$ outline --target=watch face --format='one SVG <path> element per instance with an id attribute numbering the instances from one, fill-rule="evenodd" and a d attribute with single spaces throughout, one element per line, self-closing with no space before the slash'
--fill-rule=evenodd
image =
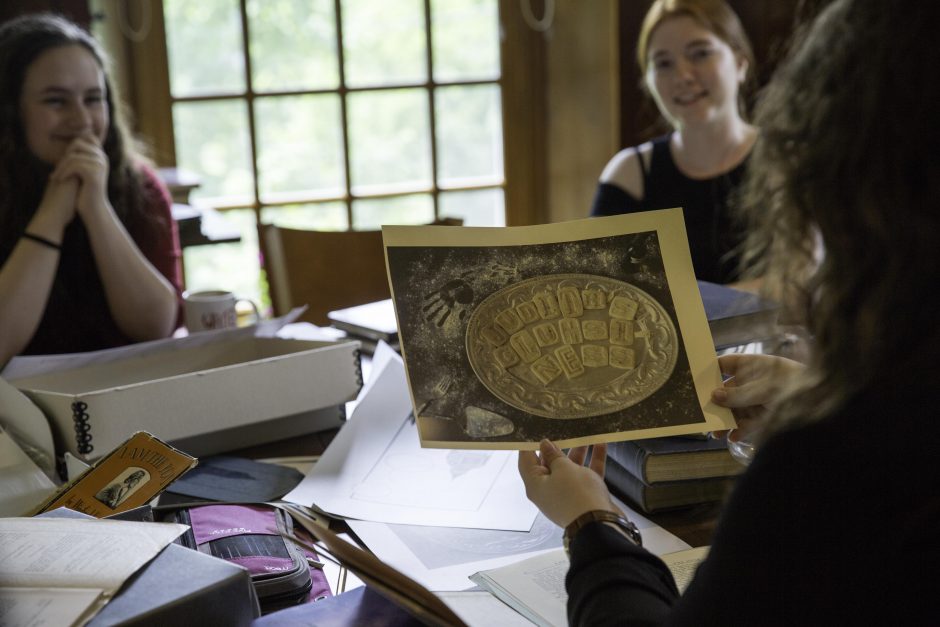
<path id="1" fill-rule="evenodd" d="M 628 522 L 629 527 L 624 528 L 629 538 L 638 546 L 642 546 L 642 536 L 634 523 Z"/>

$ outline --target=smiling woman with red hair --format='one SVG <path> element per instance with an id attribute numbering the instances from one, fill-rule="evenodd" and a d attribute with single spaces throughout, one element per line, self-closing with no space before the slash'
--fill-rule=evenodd
<path id="1" fill-rule="evenodd" d="M 64 18 L 45 13 L 17 18 L 0 26 L 0 330 L 0 367 L 14 355 L 87 351 L 169 336 L 176 324 L 180 283 L 178 238 L 166 189 L 133 150 L 128 134 L 124 131 L 106 70 L 104 54 L 90 35 Z"/>
<path id="2" fill-rule="evenodd" d="M 637 60 L 644 77 L 644 86 L 674 131 L 645 143 L 616 154 L 602 172 L 591 215 L 611 215 L 682 206 L 696 275 L 700 279 L 720 283 L 732 283 L 738 279 L 737 249 L 743 238 L 743 230 L 735 223 L 731 196 L 743 178 L 747 159 L 757 137 L 757 130 L 745 120 L 745 94 L 753 73 L 754 59 L 751 46 L 737 16 L 723 0 L 656 0 L 645 15 L 637 45 Z"/>

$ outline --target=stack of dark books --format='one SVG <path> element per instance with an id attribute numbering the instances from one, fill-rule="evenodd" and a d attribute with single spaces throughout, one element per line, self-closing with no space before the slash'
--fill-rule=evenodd
<path id="1" fill-rule="evenodd" d="M 400 348 L 395 312 L 391 299 L 384 300 L 328 312 L 327 316 L 332 327 L 345 331 L 348 337 L 361 341 L 363 353 L 373 354 L 379 341 L 384 341 L 398 352 Z"/>
<path id="2" fill-rule="evenodd" d="M 724 440 L 715 440 L 693 437 L 674 436 L 608 444 L 608 456 L 605 479 L 612 492 L 628 503 L 647 513 L 722 500 L 732 487 L 736 475 L 745 468 L 732 457 Z"/>

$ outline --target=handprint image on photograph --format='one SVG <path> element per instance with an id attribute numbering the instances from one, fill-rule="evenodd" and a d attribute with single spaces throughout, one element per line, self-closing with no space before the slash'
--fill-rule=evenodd
<path id="1" fill-rule="evenodd" d="M 693 271 L 680 208 L 528 227 L 382 227 L 389 277 L 398 322 L 399 336 L 422 446 L 436 448 L 532 449 L 546 436 L 562 446 L 703 432 L 733 427 L 730 412 L 709 402 L 711 390 L 721 383 L 717 360 Z"/>

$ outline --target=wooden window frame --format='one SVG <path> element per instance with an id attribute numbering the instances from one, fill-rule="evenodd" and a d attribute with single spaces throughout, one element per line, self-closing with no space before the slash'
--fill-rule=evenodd
<path id="1" fill-rule="evenodd" d="M 546 131 L 547 105 L 545 95 L 546 71 L 544 38 L 527 27 L 512 0 L 499 0 L 501 74 L 497 80 L 434 82 L 431 70 L 430 0 L 424 0 L 427 63 L 429 80 L 423 83 L 384 86 L 377 89 L 426 88 L 430 104 L 432 175 L 430 188 L 384 194 L 354 195 L 349 174 L 348 126 L 346 122 L 346 94 L 377 88 L 346 88 L 343 74 L 341 20 L 337 19 L 338 53 L 340 57 L 340 85 L 338 89 L 254 94 L 251 88 L 248 58 L 250 43 L 245 44 L 247 83 L 245 93 L 236 97 L 247 101 L 254 187 L 252 204 L 237 207 L 253 209 L 259 223 L 261 208 L 298 203 L 297 199 L 281 202 L 262 202 L 258 189 L 256 137 L 253 106 L 254 98 L 261 96 L 337 93 L 340 97 L 346 174 L 344 195 L 336 198 L 317 197 L 308 202 L 344 201 L 351 230 L 352 226 L 352 203 L 362 198 L 394 197 L 423 193 L 432 195 L 435 216 L 439 216 L 439 197 L 442 192 L 487 189 L 503 189 L 507 225 L 535 224 L 546 221 L 548 201 L 545 182 L 547 178 Z M 479 84 L 497 84 L 501 90 L 504 163 L 502 184 L 440 187 L 438 180 L 434 96 L 436 87 Z M 139 41 L 128 42 L 126 56 L 131 85 L 126 86 L 127 99 L 136 115 L 136 130 L 150 144 L 155 161 L 161 166 L 177 166 L 172 114 L 173 102 L 204 100 L 208 97 L 174 99 L 171 95 L 165 25 L 162 1 L 153 0 L 149 32 Z M 141 20 L 140 9 L 146 3 L 128 3 L 128 19 L 133 23 Z M 244 0 L 240 0 L 244 41 L 249 42 Z M 334 0 L 339 18 L 341 0 Z"/>

